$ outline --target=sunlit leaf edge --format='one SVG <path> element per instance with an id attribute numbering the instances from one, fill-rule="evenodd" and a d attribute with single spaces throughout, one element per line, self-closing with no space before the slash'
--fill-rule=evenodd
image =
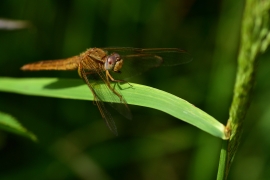
<path id="1" fill-rule="evenodd" d="M 33 140 L 33 141 L 37 141 L 37 140 L 36 136 L 32 133 L 30 132 L 24 127 L 12 116 L 8 114 L 1 112 L 0 113 L 0 129 L 13 133 L 27 137 Z"/>

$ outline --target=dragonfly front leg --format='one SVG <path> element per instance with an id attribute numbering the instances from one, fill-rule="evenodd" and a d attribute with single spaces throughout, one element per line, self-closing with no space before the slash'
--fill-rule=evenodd
<path id="1" fill-rule="evenodd" d="M 111 87 L 110 82 L 110 81 L 115 82 L 125 82 L 127 81 L 119 80 L 115 80 L 110 74 L 108 70 L 106 70 L 106 77 L 107 81 L 108 85 L 107 83 L 108 86 L 114 93 L 115 94 L 119 97 L 121 102 L 123 101 L 123 98 L 121 94 L 120 94 L 116 91 L 115 90 L 115 89 Z"/>
<path id="2" fill-rule="evenodd" d="M 108 70 L 106 70 L 106 76 L 108 83 L 110 81 L 114 82 L 127 83 L 128 83 L 130 87 L 134 87 L 127 81 L 123 80 L 115 80 L 110 74 Z"/>
<path id="3" fill-rule="evenodd" d="M 123 80 L 115 80 L 110 74 L 108 70 L 106 70 L 106 75 L 107 81 L 118 82 L 127 82 Z"/>

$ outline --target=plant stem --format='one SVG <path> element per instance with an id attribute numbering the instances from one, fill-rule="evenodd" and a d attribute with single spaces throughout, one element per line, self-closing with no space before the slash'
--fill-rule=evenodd
<path id="1" fill-rule="evenodd" d="M 248 110 L 251 99 L 252 90 L 254 86 L 256 68 L 258 59 L 256 57 L 261 53 L 265 51 L 269 44 L 270 35 L 268 27 L 269 25 L 269 16 L 268 12 L 270 5 L 270 0 L 246 0 L 245 8 L 243 16 L 242 25 L 240 48 L 238 56 L 238 66 L 235 85 L 234 90 L 234 94 L 233 99 L 230 110 L 230 117 L 227 124 L 227 129 L 231 131 L 231 136 L 229 142 L 225 141 L 223 143 L 222 149 L 220 157 L 219 169 L 217 179 L 227 179 L 232 162 L 238 148 L 241 139 L 241 135 L 243 130 L 243 126 L 244 120 Z"/>

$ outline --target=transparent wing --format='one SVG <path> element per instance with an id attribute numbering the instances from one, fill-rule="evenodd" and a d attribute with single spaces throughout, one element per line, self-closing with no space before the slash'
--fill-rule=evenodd
<path id="1" fill-rule="evenodd" d="M 80 71 L 83 78 L 87 85 L 88 85 L 94 96 L 94 99 L 98 107 L 101 114 L 107 125 L 112 132 L 117 135 L 117 129 L 114 121 L 111 115 L 105 106 L 104 101 L 109 102 L 110 105 L 114 108 L 121 114 L 127 118 L 130 119 L 132 118 L 131 113 L 126 102 L 124 98 L 121 94 L 111 87 L 110 82 L 107 82 L 106 76 L 103 70 L 101 72 L 97 64 L 93 63 L 90 64 L 84 65 L 88 67 L 81 67 Z M 95 70 L 93 71 L 89 74 L 83 69 L 87 69 L 87 68 Z M 102 84 L 106 84 L 106 86 L 99 86 Z M 93 80 L 93 82 L 90 81 Z"/>
<path id="2" fill-rule="evenodd" d="M 118 79 L 123 80 L 123 79 L 127 80 L 127 79 L 140 74 L 144 72 L 149 70 L 149 69 L 157 67 L 161 65 L 163 61 L 160 57 L 155 55 L 149 54 L 132 54 L 134 55 L 129 55 L 121 56 L 123 59 L 123 65 L 120 71 L 120 73 L 114 74 L 116 73 L 112 72 L 114 76 Z"/>
<path id="3" fill-rule="evenodd" d="M 113 47 L 111 48 L 101 48 L 104 50 L 108 52 L 108 54 L 112 53 L 114 52 L 119 54 L 123 57 L 127 57 L 131 55 L 141 55 L 146 54 L 154 56 L 159 56 L 163 60 L 161 65 L 164 66 L 171 66 L 183 64 L 190 62 L 192 59 L 191 55 L 187 52 L 181 49 L 177 48 L 146 48 L 146 49 L 127 47 Z"/>
<path id="4" fill-rule="evenodd" d="M 121 68 L 121 73 L 120 77 L 123 79 L 127 79 L 136 75 L 138 75 L 152 68 L 155 68 L 161 66 L 169 66 L 180 65 L 192 61 L 192 57 L 186 52 L 180 49 L 174 48 L 159 48 L 145 49 L 125 47 L 121 47 L 117 48 L 103 48 L 108 54 L 115 53 L 119 53 L 123 60 L 124 60 L 122 70 Z"/>
<path id="5" fill-rule="evenodd" d="M 115 86 L 119 86 L 120 85 L 116 82 L 110 82 L 110 84 L 106 84 L 106 88 L 103 87 L 105 86 L 101 86 L 104 82 L 99 81 L 95 81 L 93 84 L 94 89 L 101 102 L 106 102 L 109 104 L 121 114 L 128 119 L 130 119 L 131 121 L 132 117 L 131 112 L 124 97 L 123 96 L 120 92 L 121 91 L 116 91 L 116 90 Z"/>

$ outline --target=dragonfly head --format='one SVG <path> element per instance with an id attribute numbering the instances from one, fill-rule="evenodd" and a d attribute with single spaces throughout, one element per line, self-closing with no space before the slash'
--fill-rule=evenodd
<path id="1" fill-rule="evenodd" d="M 120 72 L 120 70 L 122 67 L 123 63 L 123 59 L 121 58 L 119 54 L 115 53 L 112 54 L 107 56 L 107 58 L 104 65 L 105 70 L 111 70 L 115 72 Z"/>

